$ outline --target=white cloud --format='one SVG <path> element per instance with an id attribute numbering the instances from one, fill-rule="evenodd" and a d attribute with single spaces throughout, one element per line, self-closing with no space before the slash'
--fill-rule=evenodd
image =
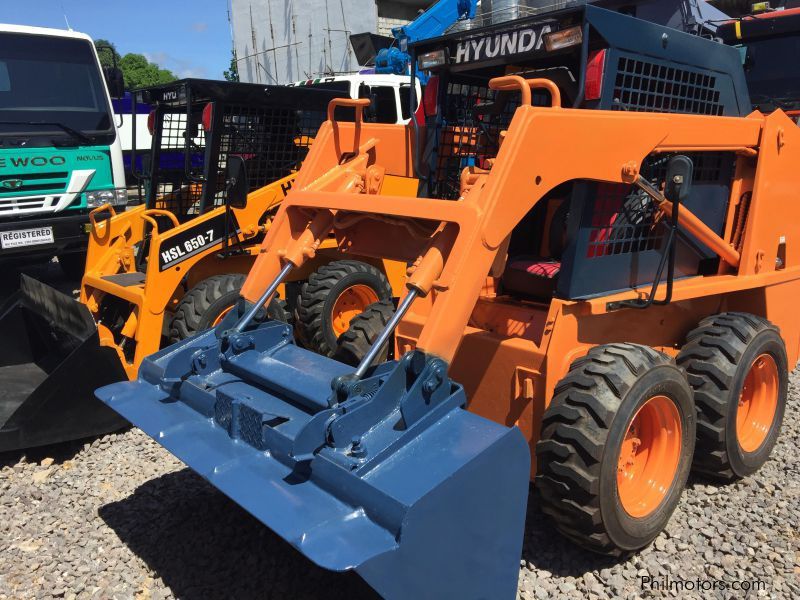
<path id="1" fill-rule="evenodd" d="M 208 28 L 208 23 L 204 22 L 196 22 L 191 24 L 191 28 L 193 32 L 200 33 L 204 33 Z"/>
<path id="2" fill-rule="evenodd" d="M 156 64 L 162 67 L 166 65 L 164 64 L 172 59 L 167 53 L 161 52 L 151 52 L 153 53 L 144 52 L 143 54 L 148 61 L 152 63 Z"/>
<path id="3" fill-rule="evenodd" d="M 180 78 L 208 78 L 208 74 L 207 70 L 203 67 L 196 67 L 177 71 L 175 74 Z"/>
<path id="4" fill-rule="evenodd" d="M 178 78 L 208 78 L 208 69 L 204 66 L 196 64 L 189 60 L 177 58 L 167 53 L 158 51 L 160 52 L 143 53 L 147 60 L 158 65 L 159 67 L 168 69 L 174 73 Z"/>

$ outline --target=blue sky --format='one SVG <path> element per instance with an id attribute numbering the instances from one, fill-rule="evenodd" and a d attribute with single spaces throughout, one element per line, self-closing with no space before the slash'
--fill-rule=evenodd
<path id="1" fill-rule="evenodd" d="M 19 2 L 1 0 L 0 5 L 0 22 L 26 25 L 65 28 L 65 12 L 72 29 L 86 33 L 95 38 L 105 38 L 113 42 L 122 55 L 131 52 L 143 54 L 161 66 L 170 69 L 179 77 L 201 77 L 220 79 L 230 63 L 231 41 L 227 14 L 228 0 L 27 0 Z"/>

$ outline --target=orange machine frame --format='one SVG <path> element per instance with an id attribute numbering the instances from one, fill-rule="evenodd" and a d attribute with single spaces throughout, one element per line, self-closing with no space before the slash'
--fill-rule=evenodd
<path id="1" fill-rule="evenodd" d="M 342 250 L 409 263 L 407 287 L 421 294 L 396 331 L 396 347 L 401 354 L 415 347 L 448 361 L 452 378 L 465 385 L 470 410 L 506 425 L 518 425 L 533 447 L 538 438 L 541 416 L 572 362 L 597 344 L 634 341 L 676 356 L 687 335 L 704 317 L 733 309 L 764 316 L 782 329 L 790 365 L 796 364 L 800 347 L 800 326 L 792 304 L 800 289 L 800 236 L 800 203 L 796 200 L 800 154 L 800 130 L 784 113 L 752 114 L 744 118 L 561 109 L 555 94 L 552 107 L 532 107 L 528 87 L 552 87 L 552 82 L 508 77 L 491 81 L 494 89 L 520 87 L 523 98 L 490 171 L 473 170 L 458 201 L 394 196 L 380 193 L 383 176 L 413 178 L 413 134 L 408 126 L 328 122 L 323 125 L 289 195 L 283 203 L 243 289 L 243 296 L 254 302 L 287 262 L 302 266 L 332 231 Z M 548 305 L 487 294 L 487 276 L 496 260 L 504 260 L 504 242 L 528 211 L 561 183 L 577 180 L 634 184 L 644 159 L 655 153 L 734 151 L 736 160 L 723 241 L 729 248 L 716 244 L 730 262 L 721 261 L 718 274 L 675 280 L 671 304 L 643 309 L 608 310 L 608 302 L 642 297 L 643 289 L 579 301 L 554 299 Z M 734 223 L 737 208 L 744 197 L 751 196 L 743 229 Z"/>
<path id="2" fill-rule="evenodd" d="M 115 275 L 137 272 L 134 247 L 144 239 L 145 223 L 150 225 L 150 241 L 147 265 L 157 265 L 161 247 L 190 228 L 195 228 L 224 214 L 227 208 L 222 205 L 181 224 L 170 211 L 140 206 L 117 214 L 108 204 L 96 209 L 90 214 L 91 232 L 87 253 L 87 263 L 80 291 L 80 299 L 97 318 L 104 296 L 109 295 L 129 302 L 131 310 L 121 332 L 122 337 L 134 340 L 136 345 L 132 357 L 127 357 L 122 345 L 104 323 L 97 323 L 101 345 L 111 347 L 116 351 L 129 379 L 136 378 L 141 360 L 160 349 L 166 315 L 175 308 L 186 291 L 210 276 L 222 273 L 248 273 L 260 249 L 257 236 L 270 228 L 270 220 L 260 226 L 263 217 L 283 201 L 296 176 L 292 174 L 250 193 L 244 207 L 230 207 L 242 229 L 237 235 L 243 253 L 219 259 L 220 247 L 214 247 L 190 257 L 179 264 L 160 271 L 157 267 L 147 268 L 142 282 L 134 285 L 123 285 L 114 280 Z M 293 274 L 292 281 L 304 281 L 316 268 L 342 257 L 333 240 L 324 240 L 318 257 Z M 371 263 L 385 272 L 393 288 L 398 294 L 404 280 L 403 264 L 360 256 L 354 258 Z M 399 194 L 410 193 L 410 186 L 391 181 L 388 188 Z M 162 232 L 155 217 L 169 218 L 172 227 Z M 99 216 L 106 211 L 110 212 L 109 218 L 101 220 Z M 280 289 L 281 297 L 286 298 L 285 291 Z"/>

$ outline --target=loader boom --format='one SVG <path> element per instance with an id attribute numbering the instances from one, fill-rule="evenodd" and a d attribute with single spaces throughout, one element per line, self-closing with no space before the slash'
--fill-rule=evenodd
<path id="1" fill-rule="evenodd" d="M 268 283 L 277 276 L 290 241 L 307 232 L 305 216 L 331 210 L 342 223 L 355 214 L 374 224 L 381 237 L 402 238 L 406 254 L 391 253 L 394 258 L 415 263 L 427 247 L 409 233 L 440 223 L 456 228 L 459 234 L 444 252 L 446 259 L 432 285 L 435 299 L 417 347 L 450 363 L 500 245 L 525 214 L 548 193 L 564 182 L 581 179 L 631 184 L 643 160 L 650 154 L 686 151 L 724 151 L 748 154 L 758 148 L 765 130 L 772 133 L 781 128 L 784 141 L 796 132 L 757 115 L 747 119 L 703 117 L 692 115 L 634 114 L 566 109 L 556 106 L 545 108 L 524 105 L 517 109 L 493 168 L 464 198 L 448 203 L 426 198 L 401 198 L 329 191 L 324 188 L 307 189 L 309 185 L 331 168 L 345 170 L 349 163 L 340 164 L 337 159 L 358 148 L 360 140 L 378 140 L 370 149 L 372 160 L 389 174 L 408 176 L 408 165 L 399 159 L 411 153 L 409 131 L 400 127 L 326 122 L 318 133 L 317 142 L 298 177 L 296 188 L 282 207 L 242 292 L 248 300 L 255 301 Z M 346 240 L 354 251 L 368 255 L 375 252 L 373 239 L 352 236 L 348 228 L 339 229 L 331 228 L 339 240 Z M 795 151 L 787 144 L 774 165 L 767 161 L 760 169 L 783 169 L 784 159 Z M 755 274 L 755 249 L 741 255 L 742 270 Z M 631 142 L 618 147 L 607 142 L 621 136 Z M 551 156 L 574 155 L 575 161 L 552 161 Z M 532 148 L 527 142 L 534 133 L 541 142 Z M 786 121 L 785 115 L 775 115 L 775 121 Z"/>

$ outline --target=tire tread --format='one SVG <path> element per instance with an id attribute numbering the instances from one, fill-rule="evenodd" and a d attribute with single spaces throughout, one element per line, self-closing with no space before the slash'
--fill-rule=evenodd
<path id="1" fill-rule="evenodd" d="M 368 274 L 380 280 L 382 289 L 375 290 L 379 298 L 384 299 L 391 298 L 392 291 L 388 281 L 383 273 L 373 265 L 357 260 L 337 260 L 319 268 L 301 285 L 300 298 L 297 309 L 297 320 L 298 332 L 305 345 L 324 356 L 333 356 L 336 351 L 336 347 L 331 345 L 325 334 L 323 315 L 325 308 L 325 302 L 328 298 L 332 289 L 345 277 L 359 273 Z"/>
<path id="2" fill-rule="evenodd" d="M 574 542 L 592 551 L 619 557 L 624 554 L 614 543 L 606 531 L 602 518 L 599 499 L 600 471 L 605 449 L 606 432 L 610 429 L 613 418 L 627 393 L 645 370 L 664 364 L 673 364 L 669 357 L 648 347 L 629 343 L 619 343 L 594 347 L 582 358 L 575 361 L 567 375 L 557 385 L 554 397 L 543 418 L 541 438 L 536 446 L 537 470 L 534 486 L 543 512 L 553 519 L 557 529 Z"/>
<path id="3" fill-rule="evenodd" d="M 197 284 L 183 296 L 176 309 L 170 325 L 169 338 L 169 343 L 172 344 L 187 338 L 196 333 L 200 330 L 202 317 L 214 301 L 224 295 L 240 289 L 246 279 L 245 275 L 237 273 L 235 274 L 223 274 L 211 276 Z"/>
<path id="4" fill-rule="evenodd" d="M 358 364 L 375 342 L 377 338 L 394 313 L 394 306 L 391 300 L 386 300 L 374 303 L 368 306 L 363 313 L 354 317 L 351 321 L 350 326 L 339 338 L 334 358 L 339 361 L 354 366 Z M 385 361 L 388 354 L 388 346 L 381 357 Z"/>
<path id="5" fill-rule="evenodd" d="M 778 328 L 764 318 L 752 314 L 740 312 L 728 312 L 705 318 L 700 322 L 699 326 L 688 334 L 686 343 L 677 357 L 677 363 L 685 372 L 693 390 L 697 414 L 697 437 L 695 454 L 693 462 L 693 470 L 715 479 L 732 480 L 736 478 L 726 448 L 726 423 L 730 406 L 725 398 L 732 388 L 736 372 L 750 341 L 761 332 L 772 329 L 779 334 Z"/>

